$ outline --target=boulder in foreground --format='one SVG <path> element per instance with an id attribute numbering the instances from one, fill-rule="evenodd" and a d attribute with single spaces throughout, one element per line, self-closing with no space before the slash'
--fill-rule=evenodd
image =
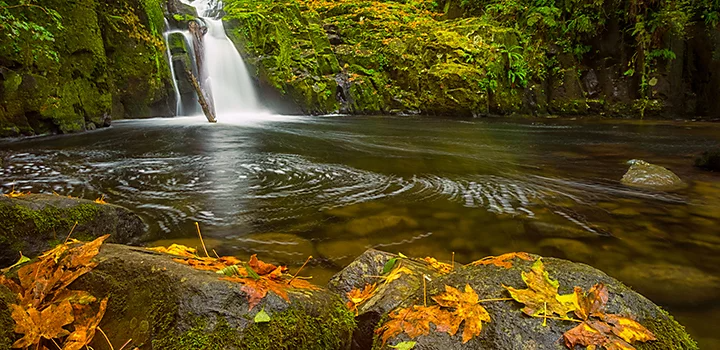
<path id="1" fill-rule="evenodd" d="M 678 176 L 671 171 L 663 167 L 646 162 L 642 160 L 632 160 L 628 162 L 631 166 L 621 180 L 622 183 L 628 186 L 657 190 L 665 190 L 665 191 L 681 189 L 687 187 L 687 184 L 681 180 Z"/>
<path id="2" fill-rule="evenodd" d="M 487 259 L 476 265 L 457 266 L 442 273 L 424 261 L 415 259 L 401 259 L 405 272 L 397 279 L 388 284 L 396 284 L 402 288 L 378 288 L 375 294 L 365 300 L 358 307 L 358 327 L 352 339 L 372 339 L 370 345 L 354 342 L 353 349 L 387 349 L 392 345 L 407 341 L 416 341 L 414 349 L 568 349 L 563 341 L 563 334 L 580 324 L 575 322 L 549 318 L 531 317 L 522 312 L 523 304 L 512 300 L 501 300 L 511 296 L 508 288 L 522 289 L 527 288 L 522 272 L 528 273 L 541 257 L 532 254 L 522 253 L 499 259 Z M 604 313 L 623 316 L 632 319 L 649 330 L 657 339 L 645 342 L 633 342 L 632 346 L 640 350 L 681 349 L 697 349 L 697 345 L 680 325 L 666 312 L 646 298 L 600 271 L 589 266 L 560 259 L 542 258 L 544 268 L 550 279 L 558 281 L 558 293 L 562 295 L 572 294 L 575 286 L 587 292 L 597 284 L 603 284 L 609 293 L 604 308 Z M 395 311 L 416 306 L 433 306 L 438 304 L 430 297 L 445 293 L 449 286 L 465 292 L 466 285 L 482 299 L 502 299 L 479 303 L 486 309 L 489 322 L 483 321 L 481 329 L 476 336 L 464 337 L 468 323 L 466 319 L 453 336 L 432 325 L 426 333 L 411 338 L 405 331 L 389 338 L 383 346 L 382 327 L 392 319 L 390 309 Z M 330 289 L 346 295 L 348 290 L 364 288 L 370 276 L 381 275 L 386 263 L 399 256 L 375 250 L 368 250 L 354 262 L 334 277 L 329 284 Z M 422 282 L 423 276 L 427 276 L 425 291 Z"/>

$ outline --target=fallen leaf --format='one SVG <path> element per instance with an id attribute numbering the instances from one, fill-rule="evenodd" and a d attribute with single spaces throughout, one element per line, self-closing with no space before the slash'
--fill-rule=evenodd
<path id="1" fill-rule="evenodd" d="M 275 265 L 266 263 L 258 259 L 256 254 L 253 254 L 249 260 L 248 265 L 259 275 L 263 275 L 267 274 L 271 272 L 277 268 Z"/>
<path id="2" fill-rule="evenodd" d="M 411 270 L 406 267 L 399 265 L 387 275 L 383 278 L 385 278 L 385 284 L 388 284 L 393 281 L 398 279 L 404 274 L 412 275 L 413 273 Z"/>
<path id="3" fill-rule="evenodd" d="M 390 272 L 395 266 L 399 258 L 391 258 L 385 263 L 383 267 L 382 274 L 384 275 Z"/>
<path id="4" fill-rule="evenodd" d="M 22 254 L 22 252 L 20 252 L 20 257 L 18 261 L 12 265 L 6 268 L 2 269 L 0 269 L 0 273 L 6 273 L 16 267 L 30 261 L 30 259 Z"/>
<path id="5" fill-rule="evenodd" d="M 413 349 L 417 342 L 413 341 L 403 341 L 405 342 L 401 342 L 395 345 L 391 345 L 388 347 L 400 350 L 409 350 Z"/>
<path id="6" fill-rule="evenodd" d="M 562 334 L 567 348 L 573 349 L 577 345 L 592 347 L 603 347 L 609 350 L 636 350 L 631 344 L 635 342 L 646 342 L 656 339 L 653 333 L 634 320 L 614 314 L 605 314 L 604 309 L 609 297 L 605 284 L 596 284 L 587 293 L 583 293 L 581 288 L 575 287 L 575 295 L 578 308 L 574 313 L 585 322 Z"/>
<path id="7" fill-rule="evenodd" d="M 9 305 L 11 312 L 11 316 L 15 322 L 14 332 L 20 334 L 25 335 L 13 344 L 13 348 L 24 348 L 40 342 L 41 338 L 51 339 L 63 337 L 71 333 L 63 327 L 73 322 L 72 305 L 66 301 L 56 306 L 51 305 L 40 311 L 33 307 L 26 309 L 18 305 L 13 304 Z"/>
<path id="8" fill-rule="evenodd" d="M 522 272 L 522 279 L 529 288 L 520 290 L 512 287 L 504 286 L 510 293 L 513 299 L 525 305 L 522 311 L 529 316 L 551 316 L 555 314 L 562 318 L 569 319 L 567 313 L 576 310 L 576 299 L 575 294 L 559 295 L 558 293 L 559 283 L 555 280 L 551 279 L 545 269 L 541 259 L 538 259 L 532 266 L 530 272 Z"/>
<path id="9" fill-rule="evenodd" d="M 391 311 L 388 315 L 390 320 L 376 330 L 376 334 L 382 334 L 383 346 L 389 339 L 398 335 L 404 332 L 412 339 L 416 338 L 417 336 L 430 334 L 430 323 L 439 324 L 448 323 L 442 320 L 451 317 L 447 311 L 441 310 L 439 305 L 429 306 L 430 307 L 420 306 L 415 306 L 408 308 L 403 308 Z"/>
<path id="10" fill-rule="evenodd" d="M 162 253 L 180 256 L 192 258 L 197 258 L 196 249 L 185 246 L 183 245 L 173 244 L 169 247 L 157 247 L 147 248 L 150 250 Z"/>
<path id="11" fill-rule="evenodd" d="M 529 254 L 524 252 L 512 252 L 497 256 L 489 256 L 473 262 L 469 264 L 474 266 L 483 265 L 493 265 L 504 268 L 508 269 L 512 267 L 512 263 L 511 259 L 516 258 L 522 259 L 528 261 L 532 261 L 533 257 Z"/>
<path id="12" fill-rule="evenodd" d="M 270 316 L 265 312 L 264 308 L 255 315 L 254 320 L 255 323 L 263 323 L 270 322 L 271 320 Z"/>
<path id="13" fill-rule="evenodd" d="M 485 308 L 479 304 L 479 298 L 476 292 L 467 284 L 466 284 L 464 293 L 451 286 L 445 286 L 446 292 L 432 297 L 441 307 L 456 308 L 452 313 L 454 318 L 448 330 L 442 329 L 443 331 L 447 331 L 451 336 L 457 332 L 461 323 L 464 322 L 463 343 L 465 343 L 474 337 L 479 335 L 482 329 L 482 322 L 491 322 L 490 316 Z M 438 330 L 442 330 L 440 325 L 438 325 Z"/>
<path id="14" fill-rule="evenodd" d="M 87 307 L 75 307 L 76 313 L 76 324 L 74 324 L 75 330 L 65 339 L 63 350 L 80 350 L 90 343 L 93 339 L 100 322 L 103 318 L 107 308 L 108 298 L 104 298 L 100 303 L 99 309 L 97 313 L 92 313 L 91 309 Z"/>
<path id="15" fill-rule="evenodd" d="M 376 293 L 377 289 L 377 283 L 373 284 L 366 284 L 363 290 L 356 288 L 353 289 L 346 294 L 348 299 L 347 306 L 350 310 L 354 312 L 357 317 L 358 311 L 357 307 L 366 301 L 370 298 Z"/>
<path id="16" fill-rule="evenodd" d="M 431 257 L 427 257 L 423 259 L 423 260 L 430 265 L 430 267 L 442 274 L 447 274 L 453 271 L 453 269 L 452 265 L 445 263 L 440 262 L 436 259 Z"/>

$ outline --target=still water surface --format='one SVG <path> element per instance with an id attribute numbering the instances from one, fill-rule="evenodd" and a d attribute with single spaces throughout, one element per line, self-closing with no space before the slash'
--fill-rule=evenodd
<path id="1" fill-rule="evenodd" d="M 702 349 L 720 348 L 716 330 L 720 325 L 720 175 L 693 169 L 692 160 L 697 153 L 720 145 L 720 125 L 699 123 L 593 122 L 542 120 L 447 120 L 416 118 L 336 117 L 269 117 L 232 124 L 206 124 L 199 117 L 117 122 L 112 128 L 78 135 L 20 140 L 0 144 L 0 184 L 4 193 L 14 188 L 94 199 L 104 194 L 107 201 L 133 209 L 143 217 L 160 244 L 179 243 L 197 247 L 193 222 L 199 222 L 209 245 L 220 254 L 245 257 L 256 251 L 263 260 L 298 267 L 310 254 L 314 257 L 307 272 L 320 284 L 369 247 L 421 257 L 430 256 L 448 260 L 454 251 L 457 261 L 465 262 L 513 251 L 526 251 L 590 264 L 619 279 L 674 313 L 699 341 Z M 641 159 L 670 168 L 691 185 L 687 189 L 669 193 L 628 188 L 619 183 L 630 159 Z"/>

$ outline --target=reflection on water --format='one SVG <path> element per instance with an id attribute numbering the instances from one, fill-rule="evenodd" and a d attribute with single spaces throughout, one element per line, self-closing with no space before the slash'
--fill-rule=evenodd
<path id="1" fill-rule="evenodd" d="M 201 117 L 119 122 L 113 128 L 79 135 L 8 142 L 0 145 L 0 184 L 5 192 L 11 188 L 92 198 L 104 195 L 109 202 L 126 206 L 140 213 L 159 238 L 196 246 L 193 221 L 200 222 L 209 247 L 220 253 L 246 257 L 256 252 L 265 260 L 297 267 L 310 255 L 316 257 L 308 270 L 320 284 L 369 246 L 409 255 L 448 258 L 455 251 L 457 261 L 466 262 L 511 251 L 526 251 L 590 264 L 621 280 L 678 315 L 705 348 L 720 347 L 717 335 L 705 325 L 720 323 L 717 310 L 720 306 L 720 178 L 692 168 L 692 155 L 720 144 L 720 125 L 661 123 L 584 123 L 569 121 L 455 121 L 415 118 L 327 117 L 321 118 L 264 116 L 215 125 L 205 123 Z M 618 184 L 630 159 L 642 159 L 668 167 L 689 183 L 690 188 L 670 193 L 633 189 Z"/>

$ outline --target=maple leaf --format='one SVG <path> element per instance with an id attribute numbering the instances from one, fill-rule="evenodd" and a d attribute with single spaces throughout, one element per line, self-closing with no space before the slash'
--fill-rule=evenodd
<path id="1" fill-rule="evenodd" d="M 402 267 L 400 263 L 396 268 L 391 271 L 388 275 L 384 277 L 385 281 L 384 284 L 388 284 L 393 281 L 399 279 L 402 275 L 402 273 L 410 275 L 414 273 L 411 270 L 406 267 L 403 266 Z"/>
<path id="2" fill-rule="evenodd" d="M 429 267 L 431 267 L 437 271 L 442 274 L 447 274 L 453 271 L 453 266 L 449 264 L 440 262 L 436 259 L 432 257 L 427 257 L 423 259 L 423 260 L 431 266 Z"/>
<path id="3" fill-rule="evenodd" d="M 382 334 L 383 346 L 389 339 L 398 335 L 404 332 L 412 339 L 416 338 L 417 336 L 430 334 L 430 323 L 439 324 L 447 324 L 451 316 L 449 312 L 441 309 L 439 305 L 429 306 L 416 306 L 408 308 L 403 308 L 394 310 L 388 314 L 390 320 L 376 330 L 376 334 Z"/>
<path id="4" fill-rule="evenodd" d="M 26 309 L 18 305 L 13 304 L 9 305 L 11 312 L 11 316 L 15 322 L 14 332 L 25 335 L 13 344 L 12 348 L 24 348 L 40 342 L 42 338 L 50 339 L 63 337 L 71 333 L 62 327 L 73 323 L 72 305 L 66 301 L 56 306 L 51 305 L 40 311 L 33 307 Z"/>
<path id="5" fill-rule="evenodd" d="M 108 298 L 104 298 L 100 303 L 99 311 L 96 314 L 92 315 L 90 308 L 73 307 L 76 312 L 74 330 L 65 340 L 63 350 L 80 350 L 91 342 L 95 335 L 96 330 L 106 311 Z M 93 316 L 88 317 L 88 313 Z"/>
<path id="6" fill-rule="evenodd" d="M 458 331 L 460 324 L 464 322 L 463 343 L 467 342 L 475 336 L 479 335 L 482 329 L 482 322 L 491 322 L 490 316 L 486 309 L 479 304 L 479 297 L 469 284 L 466 284 L 464 293 L 451 286 L 445 285 L 445 292 L 431 298 L 443 307 L 454 308 L 456 309 L 451 313 L 454 318 L 447 329 L 438 323 L 438 331 L 445 331 L 452 336 Z"/>
<path id="7" fill-rule="evenodd" d="M 489 256 L 473 262 L 469 264 L 474 266 L 483 265 L 493 265 L 504 268 L 508 269 L 512 267 L 512 263 L 511 259 L 516 258 L 522 259 L 528 261 L 532 261 L 533 257 L 529 254 L 524 252 L 512 252 L 497 256 Z"/>
<path id="8" fill-rule="evenodd" d="M 265 275 L 277 269 L 278 267 L 272 264 L 265 263 L 257 258 L 257 254 L 253 254 L 249 260 L 248 265 L 256 272 L 260 275 Z"/>
<path id="9" fill-rule="evenodd" d="M 592 347 L 600 346 L 610 350 L 635 350 L 631 343 L 638 341 L 643 342 L 655 340 L 654 334 L 634 320 L 614 314 L 605 314 L 604 308 L 609 298 L 606 286 L 600 283 L 593 286 L 587 293 L 583 293 L 581 288 L 575 286 L 575 294 L 577 306 L 575 313 L 578 317 L 584 320 L 584 322 L 563 334 L 566 346 L 572 349 L 577 345 Z"/>
<path id="10" fill-rule="evenodd" d="M 177 244 L 173 244 L 168 247 L 153 247 L 147 249 L 154 251 L 167 254 L 180 256 L 184 257 L 197 258 L 196 249 L 192 248 L 182 245 Z"/>
<path id="11" fill-rule="evenodd" d="M 363 290 L 356 288 L 353 289 L 346 294 L 348 299 L 347 306 L 350 310 L 354 312 L 356 317 L 359 313 L 357 307 L 366 301 L 373 296 L 374 296 L 377 290 L 377 283 L 372 284 L 366 283 L 366 284 Z"/>
<path id="12" fill-rule="evenodd" d="M 530 272 L 522 272 L 522 279 L 529 288 L 520 290 L 512 287 L 504 286 L 510 293 L 513 299 L 525 305 L 522 311 L 529 316 L 551 316 L 555 314 L 562 318 L 569 319 L 567 313 L 574 311 L 578 307 L 574 304 L 576 299 L 575 294 L 559 295 L 558 292 L 559 285 L 558 281 L 551 279 L 545 269 L 541 259 L 538 259 L 532 266 Z"/>

